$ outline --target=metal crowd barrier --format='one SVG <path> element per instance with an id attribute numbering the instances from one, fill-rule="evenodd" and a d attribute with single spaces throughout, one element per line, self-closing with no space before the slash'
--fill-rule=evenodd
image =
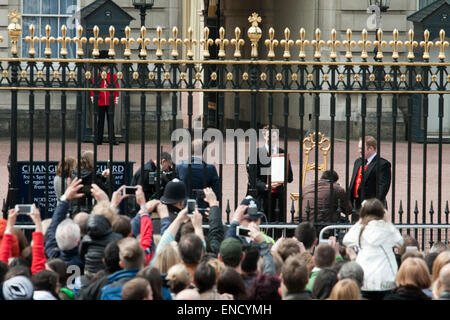
<path id="1" fill-rule="evenodd" d="M 417 232 L 414 238 L 418 241 L 419 245 L 422 244 L 421 248 L 423 251 L 426 247 L 427 242 L 430 248 L 434 242 L 433 239 L 433 235 L 432 231 L 435 229 L 445 229 L 445 237 L 443 242 L 448 245 L 448 233 L 450 225 L 446 224 L 432 224 L 434 225 L 426 224 L 395 224 L 394 226 L 402 231 L 406 230 L 408 234 L 413 229 L 417 230 L 422 228 L 425 232 L 428 228 L 430 232 L 429 237 L 429 241 L 425 241 L 423 237 L 427 237 L 424 232 L 418 236 L 422 238 L 417 238 Z M 328 230 L 344 229 L 348 229 L 353 226 L 350 224 L 344 224 L 346 225 L 340 224 L 342 225 L 330 225 L 325 227 L 320 231 L 319 236 L 319 243 L 325 240 L 324 237 L 324 233 Z"/>

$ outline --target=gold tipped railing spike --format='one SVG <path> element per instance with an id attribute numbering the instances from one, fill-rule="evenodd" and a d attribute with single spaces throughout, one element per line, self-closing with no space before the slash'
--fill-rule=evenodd
<path id="1" fill-rule="evenodd" d="M 225 30 L 222 26 L 219 30 L 219 39 L 216 39 L 215 42 L 216 45 L 219 46 L 219 50 L 218 55 L 219 58 L 223 58 L 226 56 L 225 51 L 225 45 L 226 47 L 229 43 L 229 39 L 225 39 Z"/>
<path id="2" fill-rule="evenodd" d="M 433 47 L 433 42 L 431 41 L 429 41 L 430 33 L 428 29 L 427 28 L 424 32 L 424 41 L 422 41 L 420 42 L 420 46 L 424 48 L 423 59 L 424 60 L 429 60 L 430 58 L 429 52 L 429 48 Z"/>
<path id="3" fill-rule="evenodd" d="M 333 29 L 331 31 L 331 40 L 328 40 L 327 43 L 328 46 L 331 47 L 330 59 L 335 60 L 337 56 L 336 49 L 337 47 L 341 45 L 341 42 L 338 40 L 336 40 L 337 34 L 336 36 L 336 31 L 337 30 Z"/>
<path id="4" fill-rule="evenodd" d="M 387 42 L 383 40 L 383 33 L 382 29 L 378 29 L 377 32 L 377 39 L 379 40 L 374 41 L 374 47 L 377 47 L 377 50 L 376 59 L 383 59 L 384 56 L 383 55 L 382 48 L 386 46 L 387 44 Z"/>
<path id="5" fill-rule="evenodd" d="M 251 58 L 258 57 L 258 42 L 262 35 L 262 32 L 258 25 L 262 20 L 260 16 L 256 13 L 253 13 L 248 19 L 248 21 L 253 25 L 248 29 L 247 34 L 251 42 Z"/>
<path id="6" fill-rule="evenodd" d="M 389 46 L 393 47 L 393 50 L 392 57 L 394 60 L 398 60 L 399 56 L 398 50 L 403 44 L 403 42 L 397 39 L 399 34 L 397 29 L 394 29 L 393 32 L 393 41 L 392 39 L 389 43 Z"/>
<path id="7" fill-rule="evenodd" d="M 301 59 L 305 59 L 306 57 L 305 47 L 309 45 L 310 44 L 309 40 L 306 40 L 306 32 L 304 28 L 301 28 L 299 32 L 300 38 L 300 39 L 296 41 L 296 45 L 300 47 L 299 58 Z"/>
<path id="8" fill-rule="evenodd" d="M 13 55 L 17 55 L 18 51 L 18 40 L 20 37 L 22 32 L 22 28 L 20 22 L 19 24 L 19 19 L 21 19 L 21 15 L 15 10 L 12 11 L 12 12 L 8 14 L 8 18 L 12 20 L 10 24 L 8 26 L 8 33 L 11 39 L 11 52 Z"/>
<path id="9" fill-rule="evenodd" d="M 289 28 L 286 28 L 284 31 L 285 39 L 284 39 L 280 41 L 280 45 L 284 47 L 284 49 L 283 58 L 288 59 L 292 56 L 291 55 L 289 49 L 290 46 L 293 46 L 294 42 L 294 41 L 289 39 L 290 37 L 290 32 Z"/>
<path id="10" fill-rule="evenodd" d="M 110 57 L 114 57 L 115 55 L 115 51 L 114 46 L 119 44 L 119 39 L 116 37 L 114 37 L 115 33 L 115 29 L 114 26 L 111 25 L 109 28 L 109 37 L 105 38 L 105 43 L 110 45 L 110 47 L 108 51 L 108 56 Z"/>
<path id="11" fill-rule="evenodd" d="M 85 37 L 83 37 L 83 28 L 80 24 L 77 29 L 77 37 L 75 37 L 71 40 L 77 45 L 77 50 L 76 52 L 77 56 L 81 57 L 84 55 L 83 44 L 85 44 L 87 42 L 87 38 Z"/>
<path id="12" fill-rule="evenodd" d="M 416 47 L 418 46 L 418 42 L 416 41 L 414 41 L 414 32 L 411 28 L 408 33 L 409 40 L 405 42 L 405 48 L 406 46 L 409 50 L 407 57 L 410 60 L 414 60 L 415 56 L 414 55 L 414 47 Z"/>
<path id="13" fill-rule="evenodd" d="M 55 42 L 55 38 L 51 36 L 51 27 L 50 25 L 46 25 L 45 30 L 46 35 L 45 37 L 41 37 L 41 42 L 45 42 L 46 47 L 45 47 L 44 51 L 44 55 L 48 57 L 50 57 L 52 53 L 51 46 L 49 45 L 53 42 Z"/>
<path id="14" fill-rule="evenodd" d="M 370 40 L 367 40 L 368 34 L 367 30 L 363 28 L 362 33 L 362 40 L 358 41 L 358 46 L 360 46 L 362 48 L 361 57 L 364 61 L 365 60 L 368 58 L 367 49 L 369 47 L 373 44 L 372 43 Z"/>
<path id="15" fill-rule="evenodd" d="M 99 44 L 102 44 L 103 42 L 103 38 L 99 37 L 99 28 L 96 24 L 93 29 L 93 37 L 90 37 L 89 42 L 91 44 L 93 44 L 94 48 L 93 46 L 92 56 L 97 57 L 100 55 L 99 48 Z"/>
<path id="16" fill-rule="evenodd" d="M 208 27 L 205 27 L 204 30 L 204 35 L 203 39 L 200 40 L 200 44 L 203 45 L 203 57 L 205 58 L 209 58 L 210 56 L 209 50 L 209 46 L 213 45 L 214 43 L 213 39 L 210 39 L 209 36 L 210 31 Z"/>
<path id="17" fill-rule="evenodd" d="M 449 42 L 447 41 L 445 41 L 445 30 L 441 29 L 439 34 L 440 38 L 440 40 L 435 42 L 435 47 L 439 47 L 440 49 L 440 51 L 438 57 L 441 61 L 444 61 L 446 57 L 445 54 L 445 47 L 449 47 Z"/>
<path id="18" fill-rule="evenodd" d="M 195 45 L 197 45 L 197 40 L 193 39 L 193 31 L 192 27 L 189 27 L 188 30 L 188 38 L 186 38 L 184 39 L 184 43 L 187 49 L 187 50 L 186 54 L 188 58 L 192 58 L 194 56 L 193 47 Z"/>
<path id="19" fill-rule="evenodd" d="M 320 40 L 321 34 L 321 32 L 319 28 L 317 28 L 315 32 L 316 39 L 311 41 L 311 45 L 315 47 L 314 59 L 320 60 L 321 56 L 321 51 L 320 47 L 325 45 L 325 41 L 324 40 Z"/>
<path id="20" fill-rule="evenodd" d="M 163 52 L 161 46 L 165 44 L 166 44 L 167 40 L 164 38 L 162 38 L 162 29 L 161 27 L 157 27 L 156 33 L 157 37 L 155 38 L 153 38 L 153 45 L 154 43 L 157 47 L 156 53 L 155 53 L 157 57 L 161 57 L 163 54 Z"/>
<path id="21" fill-rule="evenodd" d="M 36 51 L 34 45 L 39 42 L 39 37 L 36 37 L 35 34 L 35 27 L 32 23 L 29 27 L 29 33 L 30 35 L 25 37 L 25 42 L 30 43 L 30 47 L 29 48 L 28 53 L 31 57 L 35 55 L 36 53 Z"/>
<path id="22" fill-rule="evenodd" d="M 235 51 L 233 56 L 236 58 L 240 58 L 241 56 L 240 47 L 244 45 L 245 44 L 245 40 L 240 38 L 241 34 L 241 31 L 239 27 L 236 27 L 235 30 L 235 38 L 231 40 L 231 43 L 234 47 L 235 45 Z"/>
<path id="23" fill-rule="evenodd" d="M 352 31 L 351 29 L 347 29 L 346 33 L 347 39 L 342 42 L 343 46 L 346 47 L 346 52 L 345 56 L 347 60 L 351 60 L 352 58 L 352 54 L 351 47 L 355 47 L 356 45 L 356 41 L 352 40 L 351 39 L 352 35 Z"/>
<path id="24" fill-rule="evenodd" d="M 278 46 L 279 43 L 278 40 L 274 39 L 275 30 L 271 27 L 269 30 L 269 39 L 266 39 L 264 43 L 265 43 L 265 45 L 269 47 L 268 55 L 268 58 L 274 58 L 275 56 L 274 47 Z"/>
<path id="25" fill-rule="evenodd" d="M 144 26 L 142 26 L 140 30 L 140 38 L 137 39 L 137 43 L 141 46 L 141 49 L 139 55 L 141 57 L 146 57 L 147 55 L 146 45 L 150 44 L 151 42 L 152 41 L 148 38 L 146 38 L 146 27 Z"/>
<path id="26" fill-rule="evenodd" d="M 61 28 L 61 36 L 57 38 L 58 43 L 60 43 L 61 44 L 60 55 L 64 57 L 67 56 L 68 52 L 67 48 L 67 44 L 70 44 L 71 40 L 72 41 L 70 37 L 67 37 L 67 28 L 64 24 Z"/>
<path id="27" fill-rule="evenodd" d="M 131 28 L 128 26 L 126 26 L 124 32 L 125 30 L 125 38 L 121 38 L 121 44 L 125 45 L 124 55 L 125 57 L 129 57 L 131 56 L 131 52 L 130 45 L 135 43 L 135 39 L 130 37 L 131 32 Z"/>
<path id="28" fill-rule="evenodd" d="M 182 45 L 183 41 L 179 38 L 178 37 L 178 29 L 177 27 L 173 27 L 172 32 L 172 38 L 169 38 L 168 43 L 173 46 L 172 47 L 171 56 L 175 58 L 178 57 L 179 53 L 178 52 L 178 45 Z"/>

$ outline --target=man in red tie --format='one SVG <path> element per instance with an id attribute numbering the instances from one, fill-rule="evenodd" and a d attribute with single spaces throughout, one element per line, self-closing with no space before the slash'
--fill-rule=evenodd
<path id="1" fill-rule="evenodd" d="M 386 196 L 389 190 L 391 181 L 391 163 L 387 160 L 380 157 L 377 152 L 377 140 L 371 136 L 365 136 L 364 157 L 362 152 L 362 139 L 360 138 L 358 146 L 360 155 L 360 158 L 355 160 L 352 177 L 349 188 L 351 195 L 350 199 L 357 209 L 361 208 L 361 204 L 365 199 L 378 198 L 386 207 Z M 379 164 L 379 176 L 377 176 L 377 164 Z M 364 167 L 363 164 L 363 157 L 364 159 Z"/>

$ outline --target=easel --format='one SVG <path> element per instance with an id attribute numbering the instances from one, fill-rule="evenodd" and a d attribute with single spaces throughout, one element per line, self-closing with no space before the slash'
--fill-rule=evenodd
<path id="1" fill-rule="evenodd" d="M 303 189 L 306 177 L 307 172 L 316 169 L 316 165 L 315 162 L 309 163 L 309 158 L 310 152 L 316 148 L 316 133 L 312 133 L 304 139 L 302 145 L 303 149 L 305 153 L 303 166 L 302 171 L 302 175 L 301 188 Z M 322 150 L 324 160 L 323 164 L 317 166 L 317 169 L 321 171 L 327 171 L 327 159 L 328 153 L 331 147 L 330 143 L 328 138 L 323 135 L 322 133 L 318 132 L 318 147 L 321 152 Z M 298 193 L 290 193 L 291 200 L 295 201 L 299 200 L 300 194 Z M 298 213 L 300 213 L 300 205 L 298 205 Z"/>

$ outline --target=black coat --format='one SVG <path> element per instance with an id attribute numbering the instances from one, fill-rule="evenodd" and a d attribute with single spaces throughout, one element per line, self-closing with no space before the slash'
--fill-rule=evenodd
<path id="1" fill-rule="evenodd" d="M 266 164 L 262 162 L 261 155 L 266 154 L 268 158 L 268 153 L 266 148 L 267 147 L 263 146 L 257 149 L 256 164 L 256 187 L 258 195 L 264 195 L 268 192 L 265 188 L 266 184 L 268 184 L 268 176 L 271 174 L 265 174 L 270 172 L 271 162 L 269 158 Z M 290 160 L 288 166 L 288 171 L 287 182 L 289 183 L 293 181 L 293 174 Z M 250 165 L 250 157 L 247 161 L 247 170 L 249 177 L 248 184 L 249 189 L 250 187 Z M 285 151 L 281 148 L 279 148 L 277 152 L 281 154 Z M 278 186 L 279 191 L 281 191 L 285 188 L 282 186 Z"/>
<path id="2" fill-rule="evenodd" d="M 360 204 L 364 199 L 377 198 L 385 205 L 386 196 L 389 190 L 391 182 L 391 163 L 385 159 L 381 158 L 377 155 L 370 163 L 364 173 L 364 181 L 361 181 L 361 184 L 358 190 Z M 353 193 L 356 181 L 357 174 L 360 167 L 362 163 L 362 158 L 358 158 L 354 163 L 353 172 L 349 188 L 349 192 L 351 193 L 351 197 L 352 203 L 355 198 Z M 377 161 L 380 165 L 380 174 L 379 179 L 377 179 Z M 379 196 L 377 197 L 377 190 L 376 192 L 377 182 L 379 186 Z M 362 197 L 362 190 L 364 190 L 364 197 Z"/>
<path id="3" fill-rule="evenodd" d="M 120 240 L 123 237 L 113 231 L 109 222 L 104 216 L 91 214 L 87 221 L 87 233 L 82 239 L 80 247 L 80 257 L 85 263 L 85 270 L 93 274 L 105 268 L 102 259 L 104 256 L 105 247 L 112 241 Z"/>
<path id="4" fill-rule="evenodd" d="M 418 288 L 411 286 L 400 286 L 400 287 L 393 289 L 391 293 L 387 294 L 384 298 L 384 300 L 431 300 L 431 298 L 426 295 L 420 288 Z"/>

